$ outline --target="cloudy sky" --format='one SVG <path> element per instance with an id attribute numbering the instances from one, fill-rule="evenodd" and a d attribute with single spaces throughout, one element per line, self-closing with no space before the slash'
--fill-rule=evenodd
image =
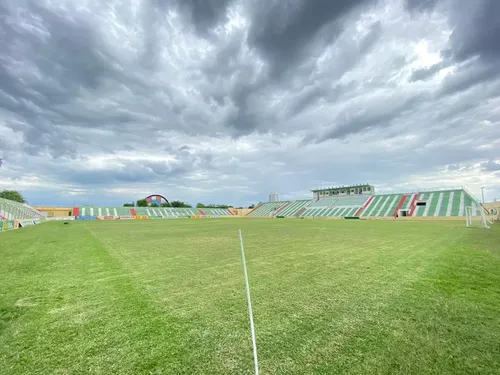
<path id="1" fill-rule="evenodd" d="M 269 192 L 279 192 L 282 199 L 310 197 L 310 188 L 365 182 L 373 183 L 379 191 L 408 191 L 436 187 L 465 186 L 479 197 L 483 189 L 487 200 L 500 197 L 500 1 L 494 0 L 13 0 L 0 0 L 0 156 L 4 161 L 0 171 L 0 189 L 16 188 L 33 204 L 120 204 L 154 193 L 188 202 L 221 203 L 245 205 L 267 199 Z"/>

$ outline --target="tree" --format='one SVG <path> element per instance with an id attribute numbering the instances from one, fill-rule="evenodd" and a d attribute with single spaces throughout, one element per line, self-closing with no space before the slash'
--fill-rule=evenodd
<path id="1" fill-rule="evenodd" d="M 226 209 L 234 206 L 223 204 L 207 204 L 207 205 L 200 203 L 199 202 L 196 206 L 196 208 L 217 208 Z"/>
<path id="2" fill-rule="evenodd" d="M 192 206 L 184 202 L 180 201 L 172 201 L 171 204 L 172 207 L 190 208 L 192 207 Z"/>
<path id="3" fill-rule="evenodd" d="M 141 199 L 137 201 L 136 206 L 139 207 L 148 207 L 148 203 L 146 199 Z"/>
<path id="4" fill-rule="evenodd" d="M 4 191 L 0 192 L 0 198 L 1 198 L 17 202 L 22 203 L 26 203 L 26 201 L 22 195 L 18 192 L 13 190 L 2 190 Z"/>
<path id="5" fill-rule="evenodd" d="M 252 209 L 256 206 L 253 204 L 251 205 L 247 208 Z"/>
<path id="6" fill-rule="evenodd" d="M 134 203 L 126 203 L 122 206 L 125 207 L 134 207 Z"/>
<path id="7" fill-rule="evenodd" d="M 171 207 L 171 204 L 167 202 L 163 202 L 162 204 L 161 202 L 161 207 Z"/>
<path id="8" fill-rule="evenodd" d="M 158 207 L 160 206 L 156 203 L 152 203 L 151 202 L 150 207 Z"/>

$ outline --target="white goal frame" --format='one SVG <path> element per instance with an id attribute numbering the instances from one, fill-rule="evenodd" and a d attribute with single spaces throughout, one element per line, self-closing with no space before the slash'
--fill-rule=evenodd
<path id="1" fill-rule="evenodd" d="M 473 226 L 473 220 L 472 222 L 473 217 L 472 212 L 473 207 L 471 206 L 466 206 L 465 208 L 466 226 L 469 228 Z M 485 209 L 481 206 L 477 207 L 478 208 L 481 214 L 480 219 L 481 217 L 481 224 L 484 228 L 489 229 L 490 229 L 489 225 L 488 224 L 484 210 Z"/>

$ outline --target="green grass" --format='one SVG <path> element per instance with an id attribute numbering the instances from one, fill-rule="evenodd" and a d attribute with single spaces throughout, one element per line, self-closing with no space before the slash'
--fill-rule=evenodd
<path id="1" fill-rule="evenodd" d="M 0 234 L 0 374 L 251 374 L 253 370 L 251 342 L 237 230 L 242 227 L 252 294 L 261 374 L 498 374 L 500 367 L 500 226 L 495 226 L 490 230 L 466 229 L 464 223 L 371 221 L 226 219 L 222 220 L 178 220 L 51 223 Z"/>

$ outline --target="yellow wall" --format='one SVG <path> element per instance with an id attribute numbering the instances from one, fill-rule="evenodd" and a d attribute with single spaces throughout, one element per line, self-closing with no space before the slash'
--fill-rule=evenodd
<path id="1" fill-rule="evenodd" d="M 249 214 L 253 209 L 244 208 L 246 209 L 231 208 L 231 211 L 235 213 L 238 216 L 245 216 Z"/>
<path id="2" fill-rule="evenodd" d="M 47 217 L 63 217 L 72 216 L 73 212 L 73 208 L 71 207 L 33 207 L 36 209 L 42 212 L 46 212 L 47 213 Z"/>

